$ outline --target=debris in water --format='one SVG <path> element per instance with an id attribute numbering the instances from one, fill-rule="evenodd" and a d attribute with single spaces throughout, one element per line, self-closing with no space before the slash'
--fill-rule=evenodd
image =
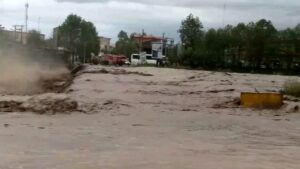
<path id="1" fill-rule="evenodd" d="M 62 113 L 66 113 L 74 111 L 77 111 L 78 105 L 78 103 L 67 96 L 63 94 L 58 94 L 52 93 L 54 94 L 48 93 L 50 94 L 46 94 L 34 96 L 24 101 L 0 101 L 0 112 L 31 112 L 43 114 L 52 113 L 50 114 Z"/>
<path id="2" fill-rule="evenodd" d="M 151 74 L 149 74 L 141 72 L 131 72 L 124 70 L 119 69 L 115 69 L 109 70 L 103 68 L 99 70 L 86 70 L 81 73 L 88 73 L 95 74 L 99 73 L 106 74 L 121 75 L 131 75 L 129 74 L 144 76 L 154 76 Z"/>
<path id="3" fill-rule="evenodd" d="M 22 104 L 22 106 L 26 111 L 30 111 L 42 114 L 52 113 L 50 114 L 62 113 L 66 113 L 74 111 L 76 111 L 78 107 L 78 103 L 67 96 L 63 94 L 43 94 L 45 95 L 41 95 L 35 96 L 30 99 L 26 102 Z"/>
<path id="4" fill-rule="evenodd" d="M 241 102 L 242 101 L 238 98 L 234 98 L 234 99 L 220 103 L 214 105 L 210 108 L 220 109 L 229 108 L 240 108 Z"/>
<path id="5" fill-rule="evenodd" d="M 215 93 L 228 92 L 233 92 L 236 90 L 234 89 L 226 89 L 224 90 L 210 90 L 206 92 L 209 93 Z"/>

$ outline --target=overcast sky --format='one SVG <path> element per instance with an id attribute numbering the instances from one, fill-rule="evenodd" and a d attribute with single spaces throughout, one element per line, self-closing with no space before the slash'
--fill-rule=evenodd
<path id="1" fill-rule="evenodd" d="M 188 14 L 192 13 L 200 18 L 204 25 L 205 29 L 216 28 L 229 24 L 235 24 L 242 22 L 256 21 L 262 18 L 272 20 L 274 24 L 279 30 L 288 27 L 293 27 L 300 22 L 300 0 L 28 0 L 30 5 L 29 10 L 29 29 L 38 29 L 39 17 L 40 19 L 40 30 L 49 37 L 51 35 L 53 27 L 60 25 L 65 19 L 68 14 L 73 13 L 81 16 L 87 20 L 92 22 L 96 25 L 99 35 L 113 38 L 115 40 L 119 31 L 124 30 L 130 33 L 135 32 L 140 32 L 143 28 L 148 34 L 159 35 L 165 32 L 168 37 L 178 39 L 177 31 L 181 22 Z M 24 24 L 25 12 L 25 4 L 26 0 L 0 0 L 0 23 L 7 28 L 12 28 L 12 25 L 19 24 Z"/>

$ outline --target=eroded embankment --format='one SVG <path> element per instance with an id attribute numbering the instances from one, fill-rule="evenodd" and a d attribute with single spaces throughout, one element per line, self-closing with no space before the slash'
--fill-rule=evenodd
<path id="1" fill-rule="evenodd" d="M 8 68 L 0 68 L 6 72 L 0 72 L 1 77 L 0 84 L 0 112 L 8 113 L 9 112 L 32 112 L 42 114 L 68 113 L 78 110 L 78 104 L 76 100 L 71 99 L 68 95 L 64 94 L 65 89 L 69 87 L 73 83 L 73 79 L 76 73 L 84 67 L 79 67 L 71 71 L 63 67 L 58 67 L 57 69 L 46 67 L 45 66 L 45 70 L 38 66 L 34 68 L 29 68 L 31 64 L 27 65 L 23 63 L 17 66 L 19 70 L 15 70 L 14 72 L 7 71 L 11 69 Z M 37 71 L 39 72 L 34 72 L 33 70 Z"/>
<path id="2" fill-rule="evenodd" d="M 43 94 L 30 97 L 26 99 L 21 100 L 15 99 L 13 98 L 4 100 L 0 100 L 0 112 L 32 112 L 42 114 L 48 114 L 65 113 L 69 113 L 75 111 L 77 111 L 78 107 L 78 103 L 74 100 L 71 99 L 71 98 L 64 94 L 50 93 L 46 94 Z"/>

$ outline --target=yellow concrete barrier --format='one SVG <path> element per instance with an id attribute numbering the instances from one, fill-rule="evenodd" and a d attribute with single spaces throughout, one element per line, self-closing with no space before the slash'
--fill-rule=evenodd
<path id="1" fill-rule="evenodd" d="M 244 107 L 251 108 L 270 108 L 274 109 L 279 108 L 283 105 L 283 94 L 277 93 L 242 93 L 241 96 L 241 103 Z"/>

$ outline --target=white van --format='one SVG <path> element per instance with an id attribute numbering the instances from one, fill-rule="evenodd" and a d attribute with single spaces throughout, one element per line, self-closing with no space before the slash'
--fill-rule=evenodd
<path id="1" fill-rule="evenodd" d="M 141 60 L 139 59 L 141 59 L 140 54 L 132 54 L 131 57 L 131 65 L 136 65 L 134 66 L 139 65 L 141 64 Z"/>
<path id="2" fill-rule="evenodd" d="M 150 54 L 147 54 L 146 57 L 146 62 L 147 64 L 156 65 L 157 63 L 157 59 L 156 58 L 152 58 L 154 57 Z"/>
<path id="3" fill-rule="evenodd" d="M 132 54 L 131 57 L 131 65 L 136 65 L 134 66 L 138 65 L 147 64 L 156 65 L 157 59 L 155 58 L 153 58 L 152 54 L 147 54 L 144 53 L 140 54 Z"/>

